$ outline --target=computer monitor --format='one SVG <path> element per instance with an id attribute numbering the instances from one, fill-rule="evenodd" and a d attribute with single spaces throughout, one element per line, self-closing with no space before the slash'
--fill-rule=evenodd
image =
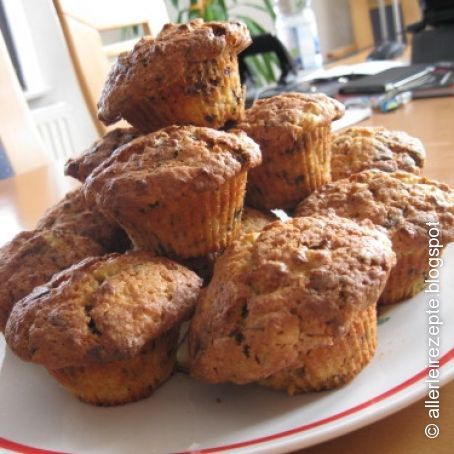
<path id="1" fill-rule="evenodd" d="M 445 43 L 454 42 L 454 0 L 421 0 L 422 18 L 421 22 L 414 24 L 407 29 L 414 33 L 412 44 L 412 63 L 431 63 L 443 61 L 454 62 L 454 46 L 446 46 Z"/>
<path id="2" fill-rule="evenodd" d="M 427 26 L 437 26 L 447 24 L 454 24 L 454 0 L 421 0 L 422 20 L 420 24 L 423 28 Z"/>

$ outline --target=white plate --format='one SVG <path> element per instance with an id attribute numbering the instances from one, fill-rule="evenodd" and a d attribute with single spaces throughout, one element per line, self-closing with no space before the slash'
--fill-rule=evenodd
<path id="1" fill-rule="evenodd" d="M 84 453 L 175 452 L 194 450 L 215 452 L 233 450 L 237 453 L 282 452 L 309 446 L 333 438 L 361 427 L 403 408 L 427 394 L 428 334 L 428 300 L 435 295 L 422 293 L 413 299 L 390 308 L 381 316 L 382 322 L 379 327 L 379 348 L 372 362 L 353 382 L 339 390 L 292 397 L 256 386 L 211 386 L 198 383 L 180 373 L 149 398 L 140 402 L 116 408 L 98 408 L 81 403 L 60 388 L 43 368 L 19 361 L 7 349 L 0 373 L 0 438 L 0 448 L 35 453 L 43 450 Z M 454 246 L 446 249 L 444 265 L 441 269 L 441 345 L 440 350 L 441 384 L 448 382 L 454 375 L 454 300 Z"/>

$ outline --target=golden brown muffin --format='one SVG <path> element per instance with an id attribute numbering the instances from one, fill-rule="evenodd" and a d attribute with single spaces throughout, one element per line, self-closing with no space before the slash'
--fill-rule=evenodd
<path id="1" fill-rule="evenodd" d="M 204 23 L 202 19 L 197 19 L 184 24 L 166 24 L 155 39 L 148 37 L 142 38 L 129 53 L 121 54 L 109 75 L 98 104 L 98 118 L 106 124 L 111 124 L 123 118 L 144 133 L 151 132 L 170 125 L 179 124 L 188 124 L 218 128 L 227 122 L 241 120 L 244 110 L 244 95 L 240 80 L 238 69 L 237 55 L 252 42 L 247 27 L 242 22 L 210 22 Z"/>
<path id="2" fill-rule="evenodd" d="M 166 258 L 156 258 L 145 252 L 132 252 L 124 255 L 112 254 L 99 258 L 88 259 L 54 277 L 50 283 L 37 289 L 17 304 L 11 313 L 5 332 L 7 342 L 14 352 L 23 359 L 43 365 L 68 389 L 84 401 L 100 405 L 118 405 L 146 397 L 170 376 L 174 367 L 179 325 L 191 316 L 201 283 L 201 279 L 189 270 Z"/>
<path id="3" fill-rule="evenodd" d="M 380 171 L 372 170 L 356 174 L 347 179 L 337 181 L 327 185 L 303 201 L 297 208 L 295 216 L 307 216 L 316 213 L 322 214 L 333 210 L 339 215 L 358 220 L 368 219 L 387 230 L 397 256 L 397 265 L 392 271 L 387 285 L 380 299 L 381 303 L 386 304 L 394 303 L 413 296 L 425 287 L 426 274 L 429 270 L 429 226 L 426 222 L 436 222 L 440 231 L 440 244 L 445 245 L 454 240 L 454 192 L 446 185 L 406 172 L 385 173 Z"/>
<path id="4" fill-rule="evenodd" d="M 424 147 L 420 140 L 410 136 L 403 131 L 391 131 L 379 126 L 375 127 L 353 127 L 334 135 L 331 150 L 332 155 L 331 159 L 332 181 L 345 178 L 355 173 L 371 169 L 376 169 L 387 172 L 405 171 L 419 175 L 420 171 L 424 165 L 426 155 Z"/>
<path id="5" fill-rule="evenodd" d="M 241 233 L 249 233 L 259 231 L 263 229 L 267 225 L 271 222 L 275 221 L 278 219 L 271 211 L 265 212 L 261 211 L 248 207 L 244 207 L 242 215 L 241 226 Z"/>
<path id="6" fill-rule="evenodd" d="M 153 251 L 181 259 L 202 256 L 224 249 L 237 235 L 240 228 L 247 171 L 261 162 L 260 148 L 243 133 L 235 134 L 192 126 L 173 126 L 139 138 L 122 147 L 108 160 L 94 171 L 85 182 L 85 194 L 88 200 L 96 203 L 101 212 L 121 225 L 137 248 Z"/>
<path id="7" fill-rule="evenodd" d="M 303 367 L 296 368 L 290 367 L 282 370 L 260 381 L 260 384 L 277 390 L 284 390 L 290 395 L 306 392 L 327 390 L 339 387 L 351 381 L 370 361 L 374 355 L 377 344 L 377 314 L 376 305 L 373 304 L 358 314 L 353 320 L 346 333 L 332 338 L 332 343 L 311 349 L 306 352 L 300 354 L 299 362 Z"/>
<path id="8" fill-rule="evenodd" d="M 82 153 L 79 157 L 69 159 L 65 165 L 65 175 L 71 176 L 83 183 L 91 172 L 100 164 L 105 160 L 110 157 L 115 150 L 121 146 L 140 136 L 140 132 L 133 128 L 116 128 L 108 133 L 103 137 L 92 144 L 92 146 Z"/>
<path id="9" fill-rule="evenodd" d="M 104 248 L 105 252 L 123 252 L 131 247 L 129 239 L 124 231 L 115 223 L 108 220 L 95 208 L 90 208 L 86 202 L 80 187 L 68 194 L 58 203 L 46 211 L 42 218 L 38 222 L 37 229 L 58 229 L 89 237 L 100 244 Z"/>
<path id="10" fill-rule="evenodd" d="M 263 164 L 250 172 L 247 188 L 247 203 L 255 208 L 270 209 L 276 208 L 287 209 L 294 208 L 299 201 L 324 184 L 330 181 L 330 165 L 331 121 L 343 116 L 344 108 L 341 103 L 322 94 L 285 93 L 274 97 L 256 101 L 252 107 L 246 111 L 244 121 L 238 124 L 238 128 L 244 131 L 260 146 L 263 157 Z"/>
<path id="11" fill-rule="evenodd" d="M 292 371 L 301 371 L 312 352 L 324 352 L 324 361 L 318 363 L 316 372 L 311 372 L 306 389 L 321 389 L 331 387 L 348 380 L 366 364 L 372 355 L 376 340 L 372 338 L 366 342 L 372 354 L 359 360 L 360 352 L 346 351 L 345 346 L 349 344 L 345 336 L 356 337 L 356 323 L 370 307 L 374 308 L 396 259 L 386 235 L 369 221 L 361 224 L 332 215 L 273 222 L 258 232 L 243 235 L 231 245 L 217 261 L 212 281 L 200 298 L 190 327 L 189 346 L 191 361 L 191 374 L 195 377 L 211 383 L 231 382 L 242 384 L 264 380 L 277 374 L 289 375 L 285 388 L 291 392 L 302 387 L 296 381 L 294 388 L 290 384 Z M 357 358 L 349 372 L 340 366 L 347 357 Z M 364 317 L 363 322 L 374 323 L 373 318 Z M 353 350 L 362 342 L 350 342 Z M 374 333 L 374 328 L 369 326 L 368 332 Z"/>
<path id="12" fill-rule="evenodd" d="M 3 332 L 10 312 L 15 303 L 30 293 L 35 287 L 47 283 L 55 273 L 59 272 L 87 257 L 101 255 L 105 253 L 104 249 L 95 241 L 87 237 L 56 229 L 50 230 L 44 229 L 42 230 L 28 231 L 18 234 L 15 238 L 0 249 L 0 312 L 0 331 Z"/>
<path id="13" fill-rule="evenodd" d="M 269 223 L 278 219 L 272 212 L 264 212 L 248 207 L 244 207 L 242 213 L 241 220 L 240 233 L 248 233 L 261 230 Z M 205 284 L 208 284 L 212 277 L 214 265 L 220 253 L 212 253 L 205 256 L 190 258 L 183 261 L 182 264 L 186 266 L 198 274 L 199 276 L 203 278 Z"/>

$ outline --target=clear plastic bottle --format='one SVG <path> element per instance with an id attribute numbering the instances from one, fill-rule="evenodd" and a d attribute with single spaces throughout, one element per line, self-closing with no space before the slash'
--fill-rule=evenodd
<path id="1" fill-rule="evenodd" d="M 311 0 L 274 0 L 274 8 L 276 15 L 276 19 L 275 26 L 277 35 L 294 59 L 299 69 L 316 69 L 321 67 L 323 63 L 321 52 L 315 15 L 311 7 Z"/>

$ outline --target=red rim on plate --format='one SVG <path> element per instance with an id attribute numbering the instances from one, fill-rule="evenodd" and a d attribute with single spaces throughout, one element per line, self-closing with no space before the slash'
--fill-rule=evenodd
<path id="1" fill-rule="evenodd" d="M 407 380 L 377 396 L 370 399 L 358 405 L 326 418 L 301 426 L 289 430 L 276 433 L 271 435 L 250 440 L 216 447 L 197 450 L 196 453 L 209 453 L 218 452 L 231 449 L 241 448 L 279 439 L 325 425 L 334 421 L 341 419 L 371 406 L 391 396 L 421 380 L 427 376 L 427 367 Z M 56 451 L 52 451 L 28 446 L 0 437 L 0 448 L 8 449 L 26 454 L 63 454 L 62 452 Z M 454 348 L 446 353 L 440 360 L 440 367 L 454 359 Z"/>

